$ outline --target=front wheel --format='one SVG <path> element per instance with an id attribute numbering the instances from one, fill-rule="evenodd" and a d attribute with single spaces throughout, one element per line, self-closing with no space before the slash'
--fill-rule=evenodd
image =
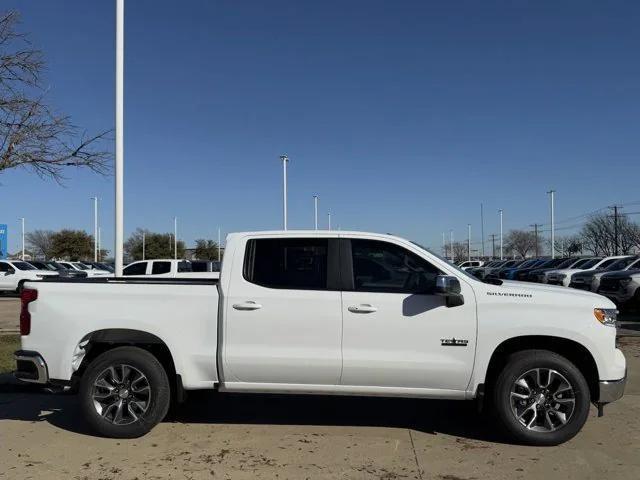
<path id="1" fill-rule="evenodd" d="M 532 445 L 556 445 L 567 441 L 572 438 L 580 431 L 587 419 L 590 403 L 590 392 L 584 376 L 569 360 L 553 352 L 544 350 L 526 350 L 511 355 L 496 382 L 493 394 L 493 400 L 497 416 L 509 435 L 517 441 Z"/>
<path id="2" fill-rule="evenodd" d="M 121 438 L 135 438 L 147 433 L 166 416 L 170 401 L 170 388 L 167 375 L 162 365 L 151 353 L 137 347 L 119 347 L 103 353 L 93 360 L 82 377 L 79 392 L 81 406 L 84 416 L 94 431 L 106 437 Z"/>

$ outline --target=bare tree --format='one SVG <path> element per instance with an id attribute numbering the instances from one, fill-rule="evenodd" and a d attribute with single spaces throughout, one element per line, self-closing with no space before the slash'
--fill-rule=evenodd
<path id="1" fill-rule="evenodd" d="M 25 34 L 16 32 L 19 17 L 17 12 L 0 13 L 0 172 L 19 167 L 33 171 L 43 178 L 52 178 L 58 182 L 64 180 L 63 171 L 68 166 L 84 167 L 104 175 L 110 171 L 111 152 L 100 147 L 108 138 L 109 131 L 93 134 L 84 133 L 72 123 L 69 116 L 57 113 L 45 102 L 46 90 L 43 85 L 42 73 L 45 66 L 41 50 L 34 49 Z"/>
<path id="2" fill-rule="evenodd" d="M 615 255 L 617 242 L 617 252 L 620 254 L 628 254 L 633 252 L 634 248 L 637 248 L 640 235 L 640 227 L 622 215 L 618 217 L 617 226 L 617 239 L 615 220 L 611 215 L 603 214 L 599 214 L 591 217 L 583 227 L 580 233 L 583 243 L 584 249 L 596 255 Z"/>
<path id="3" fill-rule="evenodd" d="M 505 242 L 507 251 L 513 252 L 524 259 L 530 252 L 536 251 L 536 242 L 539 241 L 534 232 L 522 230 L 512 230 L 506 235 Z"/>
<path id="4" fill-rule="evenodd" d="M 456 262 L 460 262 L 466 260 L 467 260 L 468 254 L 467 242 L 453 242 L 453 251 Z"/>
<path id="5" fill-rule="evenodd" d="M 33 255 L 47 259 L 51 257 L 53 253 L 53 240 L 54 232 L 47 230 L 35 230 L 25 234 L 25 239 L 26 243 L 33 254 Z"/>

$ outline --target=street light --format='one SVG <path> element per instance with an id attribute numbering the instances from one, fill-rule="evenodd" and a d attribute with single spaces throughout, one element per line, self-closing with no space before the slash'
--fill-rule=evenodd
<path id="1" fill-rule="evenodd" d="M 331 212 L 328 212 L 328 230 L 331 230 Z"/>
<path id="2" fill-rule="evenodd" d="M 174 259 L 177 259 L 177 217 L 174 216 Z"/>
<path id="3" fill-rule="evenodd" d="M 21 258 L 24 262 L 25 258 L 25 218 L 21 218 L 22 236 L 22 247 Z"/>
<path id="4" fill-rule="evenodd" d="M 280 155 L 280 159 L 283 165 L 283 229 L 287 231 L 287 164 L 289 160 L 287 155 Z"/>
<path id="5" fill-rule="evenodd" d="M 503 210 L 499 208 L 500 222 L 500 260 L 503 260 Z"/>
<path id="6" fill-rule="evenodd" d="M 314 201 L 314 222 L 315 230 L 318 230 L 318 195 L 313 195 Z"/>
<path id="7" fill-rule="evenodd" d="M 554 202 L 555 190 L 551 190 L 547 192 L 550 196 L 550 205 L 551 227 L 551 254 L 553 260 L 555 257 L 555 230 L 554 207 Z"/>
<path id="8" fill-rule="evenodd" d="M 94 262 L 98 262 L 98 248 L 99 250 L 98 243 L 99 243 L 98 236 L 98 197 L 91 197 L 94 203 Z"/>
<path id="9" fill-rule="evenodd" d="M 116 76 L 115 81 L 116 85 L 115 100 L 115 218 L 114 238 L 115 242 L 114 254 L 115 264 L 115 277 L 122 277 L 123 263 L 123 236 L 124 227 L 123 216 L 124 212 L 123 205 L 123 193 L 124 153 L 123 144 L 124 122 L 124 11 L 124 0 L 116 0 Z"/>

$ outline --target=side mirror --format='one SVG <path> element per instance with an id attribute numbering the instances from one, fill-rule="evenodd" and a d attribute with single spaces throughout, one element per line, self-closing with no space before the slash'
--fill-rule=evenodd
<path id="1" fill-rule="evenodd" d="M 447 307 L 452 307 L 459 306 L 464 304 L 464 298 L 461 292 L 461 288 L 459 280 L 455 276 L 437 275 L 436 281 L 435 294 L 446 298 L 446 303 Z"/>

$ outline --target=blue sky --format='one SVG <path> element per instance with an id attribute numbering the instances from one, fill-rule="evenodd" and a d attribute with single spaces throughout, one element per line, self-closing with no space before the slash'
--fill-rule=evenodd
<path id="1" fill-rule="evenodd" d="M 140 227 L 170 232 L 174 214 L 179 217 L 179 236 L 190 244 L 198 237 L 215 237 L 219 225 L 225 231 L 277 228 L 281 226 L 281 153 L 289 154 L 289 228 L 313 227 L 313 193 L 319 193 L 322 223 L 331 209 L 334 227 L 398 233 L 437 248 L 444 232 L 453 229 L 456 238 L 466 238 L 468 222 L 472 224 L 474 240 L 479 240 L 479 204 L 485 203 L 485 236 L 498 231 L 497 208 L 505 209 L 505 229 L 548 222 L 548 188 L 557 189 L 557 219 L 569 218 L 613 203 L 640 201 L 638 185 L 640 138 L 640 28 L 640 3 L 584 1 L 495 2 L 359 1 L 126 1 L 125 128 L 125 231 Z M 49 2 L 4 0 L 3 8 L 20 10 L 23 29 L 46 55 L 50 102 L 91 132 L 114 126 L 114 0 Z M 93 228 L 91 196 L 100 196 L 104 246 L 113 249 L 113 179 L 71 170 L 64 188 L 21 170 L 0 174 L 1 221 L 10 225 L 9 251 L 19 248 L 19 217 L 27 217 L 27 229 Z"/>

